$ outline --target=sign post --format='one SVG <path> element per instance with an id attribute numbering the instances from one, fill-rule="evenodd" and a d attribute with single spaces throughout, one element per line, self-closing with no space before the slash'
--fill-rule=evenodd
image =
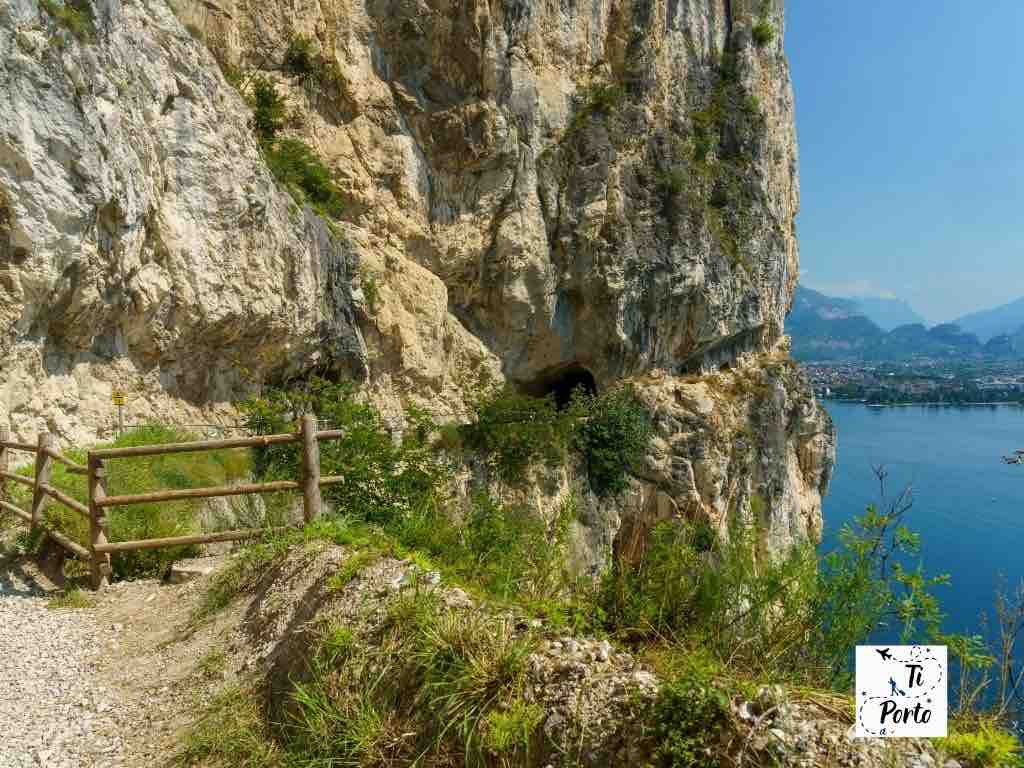
<path id="1" fill-rule="evenodd" d="M 117 408 L 117 436 L 119 437 L 123 434 L 124 428 L 124 422 L 123 413 L 125 402 L 125 394 L 122 390 L 114 389 L 111 394 L 112 402 Z"/>

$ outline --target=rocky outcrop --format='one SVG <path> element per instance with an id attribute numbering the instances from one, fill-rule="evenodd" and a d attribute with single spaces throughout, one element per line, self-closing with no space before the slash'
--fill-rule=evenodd
<path id="1" fill-rule="evenodd" d="M 622 494 L 601 498 L 591 491 L 584 466 L 575 461 L 558 468 L 537 468 L 521 487 L 491 486 L 514 504 L 553 514 L 572 498 L 575 507 L 568 558 L 576 571 L 597 575 L 615 558 L 637 561 L 642 554 L 649 531 L 660 522 L 679 518 L 709 523 L 721 538 L 727 538 L 734 523 L 758 530 L 759 556 L 770 557 L 788 552 L 799 543 L 820 541 L 822 530 L 821 508 L 835 461 L 835 432 L 828 414 L 817 404 L 801 370 L 783 353 L 752 358 L 741 358 L 732 369 L 682 377 L 656 371 L 629 381 L 653 418 L 654 434 L 648 456 Z"/>
<path id="2" fill-rule="evenodd" d="M 95 18 L 95 35 L 78 40 L 34 0 L 16 0 L 0 11 L 5 109 L 0 110 L 0 318 L 3 322 L 0 418 L 29 436 L 44 422 L 68 438 L 83 438 L 110 414 L 106 396 L 115 381 L 133 394 L 132 418 L 205 419 L 260 383 L 323 368 L 361 377 L 372 400 L 396 419 L 410 402 L 447 419 L 465 417 L 467 392 L 503 378 L 532 393 L 544 393 L 577 376 L 602 388 L 633 380 L 656 415 L 658 439 L 631 492 L 614 501 L 594 499 L 570 468 L 554 481 L 555 496 L 575 487 L 583 501 L 579 558 L 591 563 L 636 539 L 656 518 L 700 515 L 724 529 L 730 514 L 765 520 L 770 551 L 820 532 L 820 501 L 831 467 L 832 431 L 799 375 L 770 371 L 784 359 L 782 329 L 799 269 L 794 223 L 799 201 L 792 93 L 782 43 L 782 0 L 600 0 L 590 5 L 429 0 L 170 0 L 176 19 L 160 1 L 81 0 Z M 264 169 L 243 102 L 217 65 L 243 86 L 256 74 L 271 78 L 286 98 L 286 133 L 303 138 L 321 156 L 344 194 L 344 213 L 329 226 L 294 205 Z M 301 39 L 313 54 L 304 67 L 285 66 L 286 50 Z"/>
<path id="3" fill-rule="evenodd" d="M 821 503 L 828 487 L 834 462 L 835 436 L 831 421 L 815 400 L 800 370 L 785 356 L 777 355 L 743 361 L 731 370 L 689 379 L 665 376 L 644 381 L 638 390 L 654 415 L 656 434 L 648 461 L 640 472 L 641 500 L 619 537 L 620 551 L 627 556 L 639 549 L 652 522 L 677 516 L 708 520 L 723 538 L 732 523 L 754 525 L 761 534 L 763 554 L 784 553 L 800 542 L 820 540 L 822 528 Z"/>

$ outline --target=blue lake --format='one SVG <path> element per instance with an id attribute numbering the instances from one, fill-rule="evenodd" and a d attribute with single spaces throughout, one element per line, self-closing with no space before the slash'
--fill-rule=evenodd
<path id="1" fill-rule="evenodd" d="M 977 632 L 979 613 L 992 610 L 994 592 L 1003 576 L 1012 587 L 1024 580 L 1024 465 L 1005 465 L 1000 458 L 1024 447 L 1024 408 L 1013 406 L 934 407 L 916 406 L 873 408 L 858 404 L 825 401 L 838 431 L 837 464 L 829 493 L 824 504 L 825 530 L 822 552 L 833 548 L 839 527 L 863 511 L 866 505 L 878 499 L 878 485 L 871 466 L 883 463 L 889 471 L 890 494 L 910 483 L 915 501 L 904 522 L 922 535 L 922 559 L 927 573 L 950 573 L 952 585 L 936 587 L 947 615 L 946 631 Z"/>

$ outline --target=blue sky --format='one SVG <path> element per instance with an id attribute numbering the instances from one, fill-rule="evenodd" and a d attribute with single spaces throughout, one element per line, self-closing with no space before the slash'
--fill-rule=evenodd
<path id="1" fill-rule="evenodd" d="M 786 43 L 796 95 L 801 174 L 802 206 L 798 222 L 803 282 L 836 295 L 899 295 L 933 323 L 1024 296 L 1024 81 L 1024 0 L 786 0 Z"/>

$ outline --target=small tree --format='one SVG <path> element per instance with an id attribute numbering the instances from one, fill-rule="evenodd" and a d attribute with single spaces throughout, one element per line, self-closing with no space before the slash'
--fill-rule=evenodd
<path id="1" fill-rule="evenodd" d="M 848 676 L 847 661 L 851 647 L 866 640 L 876 631 L 891 621 L 901 626 L 900 638 L 906 641 L 938 638 L 943 615 L 937 599 L 931 590 L 935 586 L 949 583 L 949 575 L 927 576 L 921 566 L 909 571 L 900 560 L 920 552 L 920 536 L 903 525 L 904 518 L 913 506 L 912 490 L 908 486 L 890 501 L 886 494 L 887 471 L 880 465 L 873 470 L 879 482 L 881 501 L 879 506 L 872 505 L 850 525 L 845 525 L 839 536 L 842 547 L 824 558 L 815 609 L 814 640 L 809 647 L 823 669 L 831 669 L 834 681 Z"/>
<path id="2" fill-rule="evenodd" d="M 278 131 L 283 127 L 285 111 L 284 103 L 277 90 L 276 86 L 268 77 L 259 76 L 253 82 L 252 104 L 254 113 L 254 129 L 259 138 L 266 143 L 274 140 Z"/>

